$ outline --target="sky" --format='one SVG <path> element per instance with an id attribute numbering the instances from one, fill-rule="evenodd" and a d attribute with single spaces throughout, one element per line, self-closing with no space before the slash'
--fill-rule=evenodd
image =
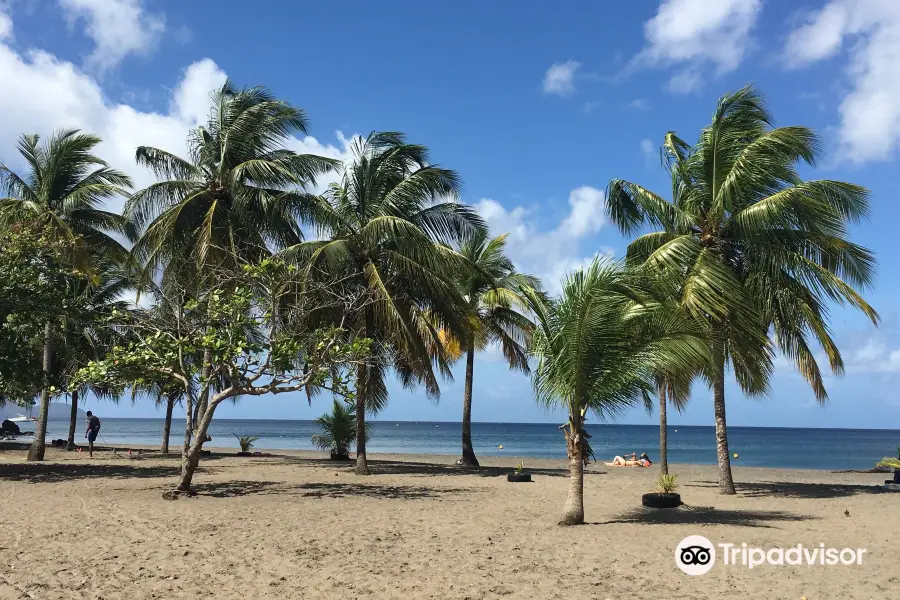
<path id="1" fill-rule="evenodd" d="M 105 140 L 97 152 L 144 187 L 154 179 L 134 164 L 134 147 L 148 144 L 183 154 L 187 132 L 207 116 L 209 92 L 229 77 L 240 85 L 267 85 L 280 97 L 305 110 L 312 124 L 310 135 L 289 141 L 292 149 L 346 159 L 349 139 L 376 130 L 403 131 L 412 142 L 428 145 L 436 162 L 461 173 L 464 201 L 475 206 L 496 234 L 509 233 L 508 250 L 519 269 L 540 276 L 551 291 L 558 291 L 562 276 L 601 253 L 621 258 L 628 242 L 604 217 L 604 189 L 611 178 L 629 179 L 669 197 L 658 149 L 667 130 L 692 142 L 710 118 L 719 97 L 753 81 L 764 94 L 778 125 L 812 126 L 823 138 L 824 154 L 817 167 L 802 170 L 804 177 L 846 180 L 871 189 L 873 219 L 853 228 L 853 239 L 875 251 L 880 264 L 877 282 L 865 295 L 883 317 L 877 329 L 856 313 L 834 306 L 830 320 L 848 368 L 843 378 L 828 377 L 829 402 L 822 407 L 788 362 L 779 357 L 770 397 L 747 399 L 732 382 L 727 389 L 729 425 L 890 428 L 900 411 L 900 325 L 896 308 L 898 264 L 895 250 L 900 143 L 900 3 L 895 0 L 717 0 L 668 0 L 624 3 L 463 1 L 448 3 L 346 1 L 339 3 L 266 2 L 249 11 L 244 3 L 223 2 L 213 11 L 206 3 L 157 0 L 0 0 L 0 159 L 16 169 L 15 140 L 23 133 L 47 134 L 65 126 L 93 131 Z M 564 416 L 535 405 L 528 375 L 507 371 L 496 348 L 478 355 L 475 368 L 473 415 L 474 421 L 561 422 Z M 439 404 L 392 383 L 390 404 L 378 419 L 458 421 L 462 413 L 463 369 L 459 366 L 455 381 L 443 383 Z M 322 397 L 309 406 L 301 394 L 248 399 L 218 409 L 222 418 L 313 418 L 325 411 L 330 400 Z M 684 413 L 668 413 L 673 424 L 713 424 L 711 391 L 698 384 Z M 112 403 L 93 401 L 88 406 L 106 417 L 160 417 L 150 401 Z M 654 423 L 658 417 L 636 408 L 618 419 L 623 423 Z"/>

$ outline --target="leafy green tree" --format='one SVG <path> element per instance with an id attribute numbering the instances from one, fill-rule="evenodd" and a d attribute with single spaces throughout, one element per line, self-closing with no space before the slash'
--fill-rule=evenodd
<path id="1" fill-rule="evenodd" d="M 589 266 L 566 277 L 561 297 L 547 299 L 536 292 L 526 290 L 530 308 L 536 319 L 531 352 L 537 363 L 532 377 L 537 402 L 551 408 L 560 407 L 568 413 L 568 422 L 563 426 L 570 472 L 569 489 L 560 525 L 571 525 L 584 523 L 583 490 L 583 470 L 592 453 L 584 424 L 590 411 L 603 421 L 641 401 L 652 402 L 656 373 L 691 371 L 708 359 L 707 348 L 694 323 L 667 305 L 652 298 L 652 289 L 638 277 L 624 271 L 618 264 L 599 258 Z"/>
<path id="2" fill-rule="evenodd" d="M 73 130 L 56 132 L 42 145 L 38 135 L 23 135 L 18 142 L 18 150 L 28 169 L 27 174 L 21 176 L 5 165 L 0 164 L 0 194 L 7 196 L 0 199 L 0 222 L 6 225 L 34 221 L 49 228 L 55 238 L 67 242 L 71 250 L 70 261 L 84 272 L 91 273 L 93 259 L 99 257 L 122 262 L 128 254 L 119 239 L 133 235 L 128 222 L 120 215 L 100 208 L 109 200 L 126 194 L 132 183 L 126 175 L 114 169 L 92 152 L 100 141 L 98 137 Z M 43 460 L 50 395 L 49 387 L 45 387 L 41 395 L 41 404 L 34 440 L 27 459 L 34 461 Z M 52 362 L 56 323 L 49 320 L 45 323 L 43 361 L 48 372 Z"/>
<path id="3" fill-rule="evenodd" d="M 713 389 L 720 493 L 734 494 L 727 439 L 725 408 L 725 370 L 730 366 L 740 387 L 749 395 L 767 393 L 776 347 L 795 363 L 821 403 L 828 399 L 811 343 L 813 339 L 822 347 L 834 373 L 843 373 L 843 361 L 827 324 L 827 309 L 832 302 L 860 309 L 876 324 L 879 316 L 855 289 L 871 285 L 876 261 L 869 250 L 848 241 L 848 225 L 869 216 L 868 192 L 860 186 L 833 180 L 803 181 L 796 170 L 799 162 L 814 166 L 822 145 L 812 130 L 796 126 L 774 128 L 761 96 L 750 86 L 721 98 L 711 123 L 702 130 L 698 142 L 692 147 L 670 131 L 665 138 L 662 151 L 673 189 L 671 202 L 637 184 L 615 178 L 608 186 L 607 204 L 610 217 L 626 234 L 647 226 L 659 230 L 639 236 L 628 247 L 629 260 L 683 283 L 680 304 L 708 326 L 714 367 L 703 374 Z"/>
<path id="4" fill-rule="evenodd" d="M 459 242 L 464 235 L 484 228 L 484 224 L 471 207 L 455 202 L 459 188 L 457 174 L 430 163 L 426 147 L 407 143 L 400 133 L 373 133 L 352 143 L 353 158 L 344 170 L 341 182 L 331 186 L 324 196 L 314 200 L 307 218 L 316 226 L 322 240 L 304 242 L 289 249 L 285 254 L 305 266 L 312 277 L 342 278 L 342 284 L 360 299 L 344 316 L 349 337 L 372 340 L 371 359 L 360 366 L 357 375 L 357 474 L 369 474 L 365 449 L 365 411 L 378 412 L 387 402 L 386 375 L 392 367 L 408 388 L 422 382 L 431 398 L 440 393 L 435 368 L 450 378 L 450 356 L 440 336 L 443 330 L 456 339 L 464 339 L 469 329 L 466 306 L 453 277 L 465 268 L 467 261 L 444 244 Z M 338 315 L 321 313 L 326 323 Z"/>
<path id="5" fill-rule="evenodd" d="M 465 300 L 471 329 L 469 337 L 460 344 L 460 350 L 466 352 L 466 363 L 462 426 L 462 464 L 475 467 L 479 464 L 473 448 L 471 436 L 471 412 L 475 353 L 493 342 L 499 345 L 510 368 L 529 373 L 527 348 L 534 325 L 526 314 L 528 302 L 521 290 L 528 288 L 539 289 L 540 283 L 536 278 L 517 272 L 512 262 L 505 254 L 506 235 L 489 238 L 487 231 L 477 231 L 461 244 L 460 253 L 474 268 L 467 266 L 460 278 L 460 289 Z"/>
<path id="6" fill-rule="evenodd" d="M 334 398 L 331 412 L 322 415 L 315 420 L 322 432 L 312 436 L 312 443 L 321 450 L 330 452 L 333 459 L 340 460 L 349 460 L 349 453 L 351 445 L 356 443 L 357 439 L 356 422 L 356 414 L 353 406 Z M 367 437 L 368 435 L 368 423 L 367 425 Z"/>
<path id="7" fill-rule="evenodd" d="M 86 281 L 85 275 L 75 272 L 68 260 L 71 253 L 70 244 L 55 237 L 49 227 L 42 227 L 35 223 L 17 223 L 13 225 L 0 225 L 0 389 L 3 393 L 2 401 L 11 400 L 21 405 L 31 404 L 34 397 L 45 387 L 49 392 L 61 383 L 52 377 L 53 372 L 51 364 L 44 365 L 41 358 L 48 323 L 59 323 L 65 316 L 81 312 L 80 297 L 71 295 L 70 289 L 80 281 Z"/>
<path id="8" fill-rule="evenodd" d="M 130 331 L 128 339 L 111 349 L 102 360 L 89 362 L 78 374 L 73 385 L 90 383 L 120 390 L 137 385 L 145 389 L 163 379 L 179 381 L 182 385 L 187 427 L 190 433 L 194 406 L 204 389 L 209 393 L 209 403 L 182 451 L 181 474 L 175 493 L 190 493 L 192 481 L 215 410 L 223 401 L 242 396 L 250 397 L 299 391 L 312 387 L 328 389 L 339 395 L 353 398 L 349 373 L 368 358 L 369 340 L 357 339 L 347 344 L 341 324 L 310 330 L 305 314 L 321 306 L 322 298 L 330 297 L 335 304 L 334 311 L 342 311 L 356 299 L 344 297 L 340 288 L 329 294 L 323 289 L 312 289 L 301 270 L 273 259 L 265 259 L 259 263 L 212 273 L 219 283 L 203 301 L 191 301 L 174 314 L 166 315 L 152 311 L 129 311 L 113 315 L 108 324 L 111 329 Z M 196 356 L 209 355 L 209 376 L 204 376 Z M 179 292 L 172 286 L 165 291 L 184 297 L 192 294 Z M 224 389 L 213 389 L 215 381 L 225 381 Z M 173 306 L 181 306 L 176 299 L 171 301 Z"/>

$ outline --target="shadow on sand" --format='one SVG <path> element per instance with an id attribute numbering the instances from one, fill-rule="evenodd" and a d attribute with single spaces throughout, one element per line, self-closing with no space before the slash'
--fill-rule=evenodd
<path id="1" fill-rule="evenodd" d="M 782 521 L 808 520 L 816 518 L 789 512 L 779 511 L 732 510 L 722 510 L 709 507 L 695 507 L 684 505 L 678 508 L 670 509 L 657 509 L 637 508 L 622 514 L 612 520 L 595 524 L 632 523 L 661 524 L 693 524 L 704 525 L 715 524 L 766 528 L 775 527 L 771 523 Z"/>
<path id="2" fill-rule="evenodd" d="M 797 482 L 748 482 L 735 484 L 738 496 L 753 497 L 773 497 L 817 499 L 839 498 L 862 494 L 875 494 L 883 491 L 877 481 L 871 485 Z M 704 481 L 696 484 L 688 484 L 684 487 L 694 487 L 717 488 L 718 483 L 710 481 Z"/>
<path id="3" fill-rule="evenodd" d="M 0 464 L 0 480 L 34 483 L 55 483 L 89 478 L 108 479 L 152 478 L 173 478 L 179 476 L 180 468 L 177 464 L 170 466 L 145 466 L 138 464 L 128 465 L 95 464 L 24 462 L 11 464 Z"/>
<path id="4" fill-rule="evenodd" d="M 406 461 L 374 460 L 367 460 L 372 475 L 403 475 L 448 476 L 473 475 L 484 477 L 504 477 L 513 471 L 513 467 L 497 467 L 493 466 L 467 467 L 450 464 L 427 463 Z M 278 456 L 276 461 L 285 464 L 290 464 L 313 467 L 323 467 L 352 472 L 355 466 L 355 461 L 333 461 L 326 459 L 319 459 L 289 456 Z M 529 468 L 526 463 L 525 471 L 535 476 L 568 477 L 570 472 L 564 468 Z M 585 477 L 605 474 L 606 471 L 585 470 Z"/>
<path id="5" fill-rule="evenodd" d="M 472 490 L 464 488 L 430 488 L 422 486 L 363 484 L 359 483 L 309 483 L 297 485 L 288 485 L 283 482 L 271 481 L 244 481 L 240 480 L 209 484 L 199 484 L 194 486 L 194 490 L 198 496 L 206 496 L 216 498 L 229 498 L 253 495 L 295 495 L 304 497 L 321 498 L 371 497 L 376 498 L 409 500 L 433 498 L 451 494 L 471 492 Z"/>

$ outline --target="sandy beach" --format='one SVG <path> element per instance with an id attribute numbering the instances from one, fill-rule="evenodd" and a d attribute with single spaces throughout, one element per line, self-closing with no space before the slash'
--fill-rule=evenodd
<path id="1" fill-rule="evenodd" d="M 569 529 L 555 525 L 567 491 L 563 461 L 531 460 L 525 465 L 535 478 L 531 484 L 509 484 L 504 477 L 516 459 L 486 459 L 480 472 L 459 470 L 449 456 L 369 455 L 374 476 L 354 476 L 349 465 L 332 463 L 316 453 L 284 452 L 268 458 L 239 458 L 224 453 L 205 458 L 195 479 L 199 495 L 167 502 L 160 493 L 175 484 L 179 456 L 84 454 L 49 449 L 46 463 L 26 464 L 24 450 L 0 449 L 0 506 L 4 533 L 0 541 L 0 599 L 78 600 L 323 598 L 548 599 L 716 598 L 789 599 L 892 599 L 900 597 L 898 494 L 882 493 L 877 486 L 887 475 L 734 467 L 740 493 L 730 498 L 717 495 L 715 467 L 675 465 L 686 506 L 664 512 L 641 508 L 640 495 L 653 489 L 656 470 L 591 466 L 585 480 L 586 525 Z M 866 548 L 863 565 L 746 567 L 718 564 L 706 575 L 690 577 L 675 566 L 674 548 L 687 535 L 702 535 L 714 542 L 766 548 L 797 546 Z"/>

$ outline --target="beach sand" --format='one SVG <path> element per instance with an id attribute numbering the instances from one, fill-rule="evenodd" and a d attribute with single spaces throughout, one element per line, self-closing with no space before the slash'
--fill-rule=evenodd
<path id="1" fill-rule="evenodd" d="M 886 474 L 838 474 L 814 471 L 734 467 L 738 496 L 718 496 L 715 467 L 675 465 L 686 507 L 664 512 L 641 508 L 641 493 L 653 491 L 656 469 L 590 467 L 585 479 L 586 526 L 566 528 L 555 525 L 568 488 L 564 461 L 526 460 L 533 484 L 509 484 L 504 477 L 517 460 L 486 458 L 482 472 L 460 471 L 449 456 L 371 455 L 372 477 L 354 476 L 351 465 L 331 463 L 315 453 L 285 452 L 270 458 L 240 458 L 224 454 L 205 458 L 195 478 L 199 495 L 167 502 L 160 493 L 174 485 L 179 457 L 147 454 L 135 458 L 104 452 L 93 457 L 48 448 L 46 463 L 25 464 L 23 450 L 0 449 L 0 600 L 23 599 L 169 599 L 432 598 L 441 600 L 594 598 L 620 600 L 636 598 L 859 599 L 900 599 L 900 494 L 878 492 Z M 725 566 L 719 561 L 709 573 L 691 578 L 676 568 L 673 549 L 685 536 L 697 534 L 714 541 L 769 548 L 794 546 L 867 548 L 862 566 Z"/>

